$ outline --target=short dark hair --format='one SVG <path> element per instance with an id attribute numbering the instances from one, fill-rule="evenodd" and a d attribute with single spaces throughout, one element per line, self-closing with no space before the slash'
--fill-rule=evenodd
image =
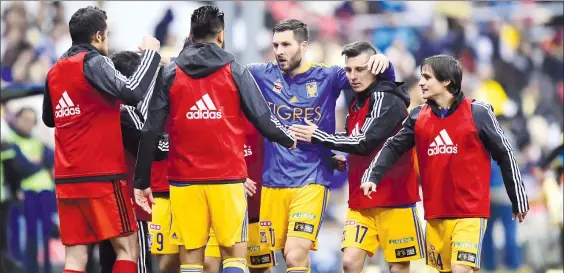
<path id="1" fill-rule="evenodd" d="M 299 42 L 308 41 L 309 39 L 309 33 L 307 24 L 306 24 L 300 20 L 296 19 L 288 19 L 277 22 L 273 28 L 273 34 L 278 32 L 291 31 L 293 32 L 295 39 Z"/>
<path id="2" fill-rule="evenodd" d="M 347 57 L 355 57 L 363 53 L 366 53 L 370 55 L 373 55 L 377 53 L 376 49 L 368 42 L 364 41 L 358 41 L 345 45 L 344 47 L 341 55 L 343 55 Z"/>
<path id="3" fill-rule="evenodd" d="M 220 31 L 224 30 L 224 13 L 219 8 L 210 5 L 206 5 L 198 8 L 192 13 L 191 20 L 191 33 L 192 41 L 205 40 L 215 37 Z"/>
<path id="4" fill-rule="evenodd" d="M 107 17 L 106 12 L 96 7 L 88 6 L 88 7 L 79 9 L 73 14 L 69 22 L 69 30 L 71 38 L 73 43 L 89 43 L 92 41 L 92 37 L 99 31 L 104 32 L 107 28 L 107 22 L 106 24 Z"/>
<path id="5" fill-rule="evenodd" d="M 448 91 L 454 94 L 461 90 L 461 86 L 463 71 L 460 62 L 453 57 L 448 55 L 434 55 L 425 59 L 421 65 L 421 71 L 423 71 L 423 67 L 427 65 L 433 70 L 434 75 L 437 80 L 442 82 L 450 80 L 450 83 L 447 87 Z"/>
<path id="6" fill-rule="evenodd" d="M 132 51 L 122 51 L 112 54 L 110 57 L 115 67 L 115 69 L 128 78 L 132 76 L 137 69 L 140 63 L 141 59 L 140 55 Z"/>

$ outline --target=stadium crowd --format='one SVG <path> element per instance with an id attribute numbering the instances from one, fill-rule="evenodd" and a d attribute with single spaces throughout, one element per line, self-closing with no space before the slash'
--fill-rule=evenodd
<path id="1" fill-rule="evenodd" d="M 488 226 L 490 244 L 483 262 L 483 270 L 503 269 L 526 272 L 542 272 L 551 267 L 562 267 L 562 194 L 553 196 L 554 191 L 562 193 L 562 167 L 564 163 L 562 152 L 564 117 L 564 24 L 562 20 L 563 3 L 511 2 L 455 2 L 339 1 L 327 2 L 274 1 L 265 3 L 264 32 L 270 33 L 276 22 L 289 18 L 302 19 L 310 28 L 310 41 L 306 57 L 309 61 L 343 65 L 342 46 L 357 40 L 369 41 L 394 64 L 397 81 L 407 82 L 412 107 L 424 103 L 418 84 L 421 64 L 426 57 L 438 54 L 449 54 L 460 60 L 464 73 L 462 88 L 465 95 L 491 104 L 514 149 L 531 204 L 528 221 L 517 226 L 504 220 L 512 214 L 503 209 L 509 202 L 499 178 L 492 175 L 492 218 L 495 210 L 502 225 L 497 225 L 492 219 Z M 43 88 L 48 70 L 70 46 L 68 22 L 74 10 L 68 10 L 68 4 L 62 1 L 41 1 L 31 5 L 23 1 L 2 2 L 1 91 Z M 12 195 L 1 200 L 10 206 L 3 205 L 1 214 L 7 225 L 1 230 L 10 240 L 3 242 L 2 259 L 15 261 L 14 267 L 26 268 L 27 272 L 40 272 L 39 267 L 51 267 L 61 263 L 61 245 L 58 234 L 53 181 L 48 178 L 38 188 L 11 189 Z M 53 130 L 40 123 L 42 96 L 2 101 L 2 140 L 15 141 L 6 136 L 25 130 L 43 145 L 44 172 L 52 171 Z M 332 185 L 333 190 L 320 234 L 320 249 L 312 254 L 312 272 L 325 273 L 340 272 L 341 260 L 340 240 L 347 207 L 348 192 L 344 182 Z M 180 52 L 184 38 L 170 30 L 178 16 L 172 3 L 153 24 L 153 35 L 160 41 L 162 55 L 175 56 Z M 261 42 L 256 63 L 274 60 L 269 35 L 266 42 Z M 370 258 L 365 273 L 383 268 L 383 258 L 381 254 Z M 344 120 L 349 98 L 342 98 L 337 102 L 338 120 Z M 110 53 L 128 49 L 110 42 Z M 558 149 L 559 157 L 551 162 L 546 159 Z M 111 4 L 96 0 L 95 5 L 105 8 Z M 40 221 L 43 232 L 39 236 L 36 221 Z M 344 130 L 344 124 L 337 121 L 337 130 Z M 424 272 L 424 267 L 416 267 L 412 272 Z M 199 1 L 196 7 L 214 1 Z M 244 49 L 234 48 L 235 57 Z M 237 1 L 237 5 L 244 7 L 244 1 Z M 135 27 L 114 25 L 113 28 Z M 11 170 L 7 168 L 2 170 L 8 175 Z"/>

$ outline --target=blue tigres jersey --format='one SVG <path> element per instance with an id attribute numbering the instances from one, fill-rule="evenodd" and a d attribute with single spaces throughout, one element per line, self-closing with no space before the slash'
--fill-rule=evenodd
<path id="1" fill-rule="evenodd" d="M 322 130 L 329 133 L 335 133 L 335 105 L 342 89 L 349 85 L 343 67 L 313 64 L 293 78 L 284 74 L 275 63 L 270 62 L 265 64 L 252 64 L 247 66 L 254 77 L 273 113 L 283 124 L 289 126 L 293 124 L 305 124 L 304 119 L 308 119 L 317 125 Z M 300 142 L 294 151 L 265 140 L 265 153 L 263 177 L 263 185 L 270 187 L 302 187 L 308 184 L 322 184 L 328 186 L 333 176 L 332 159 L 332 151 L 320 145 Z"/>

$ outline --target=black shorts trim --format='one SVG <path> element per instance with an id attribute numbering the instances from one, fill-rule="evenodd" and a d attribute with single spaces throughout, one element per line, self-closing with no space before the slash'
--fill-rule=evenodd
<path id="1" fill-rule="evenodd" d="M 115 180 L 123 180 L 127 178 L 126 174 L 122 174 L 101 175 L 97 176 L 84 176 L 80 177 L 64 178 L 55 178 L 55 183 L 57 184 L 70 183 L 91 182 L 111 182 Z"/>

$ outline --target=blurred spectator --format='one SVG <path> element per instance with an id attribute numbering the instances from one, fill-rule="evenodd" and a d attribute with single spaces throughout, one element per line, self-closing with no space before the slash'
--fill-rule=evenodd
<path id="1" fill-rule="evenodd" d="M 51 269 L 49 249 L 49 241 L 53 226 L 53 216 L 56 210 L 55 203 L 54 183 L 51 174 L 54 163 L 54 155 L 52 150 L 44 145 L 36 138 L 32 136 L 32 131 L 37 124 L 38 120 L 36 112 L 31 108 L 22 107 L 16 114 L 14 122 L 10 124 L 12 131 L 6 138 L 7 141 L 14 144 L 20 149 L 27 160 L 42 166 L 27 176 L 22 177 L 21 184 L 21 188 L 23 191 L 23 210 L 23 215 L 25 219 L 26 233 L 26 242 L 24 262 L 28 272 L 39 272 L 38 257 L 38 247 L 39 243 L 38 230 L 38 224 L 41 223 L 42 230 L 41 231 L 45 261 L 44 268 L 44 273 L 50 273 Z M 17 220 L 12 225 L 13 235 L 19 230 L 17 214 L 21 211 L 17 208 L 11 211 L 14 214 L 12 218 Z M 17 248 L 19 244 L 19 236 L 12 236 L 13 240 L 12 247 Z"/>

